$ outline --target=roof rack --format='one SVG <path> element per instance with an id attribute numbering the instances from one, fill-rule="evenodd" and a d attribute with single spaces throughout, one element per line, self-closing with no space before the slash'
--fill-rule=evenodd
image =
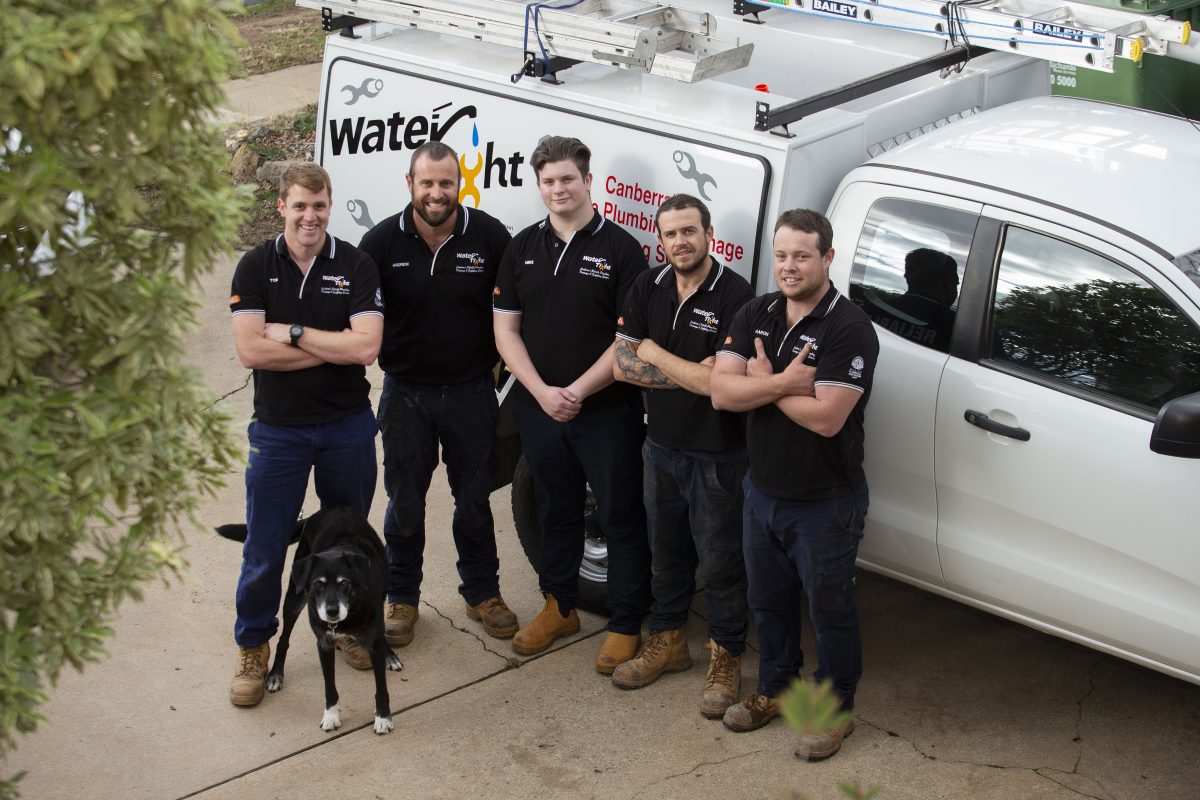
<path id="1" fill-rule="evenodd" d="M 691 83 L 748 65 L 753 45 L 725 42 L 714 38 L 716 22 L 711 14 L 640 0 L 557 0 L 555 8 L 547 3 L 506 0 L 297 0 L 298 6 L 321 10 L 324 29 L 353 36 L 353 27 L 370 22 L 384 22 L 523 49 L 525 55 L 521 70 L 512 77 L 515 83 L 523 74 L 558 83 L 556 73 L 580 62 L 604 63 L 621 68 Z"/>

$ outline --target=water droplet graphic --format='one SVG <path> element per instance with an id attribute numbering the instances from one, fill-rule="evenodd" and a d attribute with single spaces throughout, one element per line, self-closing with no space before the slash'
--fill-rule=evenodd
<path id="1" fill-rule="evenodd" d="M 479 136 L 478 132 L 477 125 L 473 124 L 472 139 L 472 143 L 473 147 L 478 147 L 479 143 Z"/>

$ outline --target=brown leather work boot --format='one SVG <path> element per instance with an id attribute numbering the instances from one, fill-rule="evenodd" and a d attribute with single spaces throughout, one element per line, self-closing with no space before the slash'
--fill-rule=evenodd
<path id="1" fill-rule="evenodd" d="M 617 666 L 633 659 L 637 653 L 640 640 L 640 634 L 624 634 L 609 631 L 595 658 L 596 669 L 599 673 L 611 675 Z"/>
<path id="2" fill-rule="evenodd" d="M 721 718 L 727 709 L 736 702 L 740 688 L 740 656 L 734 656 L 714 640 L 710 640 L 711 656 L 702 697 L 701 712 L 704 717 L 711 719 Z"/>
<path id="3" fill-rule="evenodd" d="M 336 634 L 335 639 L 335 647 L 342 652 L 344 660 L 351 668 L 358 670 L 366 670 L 372 668 L 370 652 L 361 646 L 356 639 L 346 634 Z"/>
<path id="4" fill-rule="evenodd" d="M 385 639 L 390 646 L 397 647 L 408 645 L 414 638 L 414 628 L 419 615 L 418 608 L 412 605 L 401 603 L 388 603 L 385 620 Z"/>
<path id="5" fill-rule="evenodd" d="M 641 652 L 634 658 L 618 665 L 612 672 L 612 682 L 618 687 L 624 689 L 635 689 L 644 687 L 652 683 L 665 672 L 673 672 L 687 670 L 692 664 L 692 658 L 682 629 L 677 629 L 652 633 Z"/>
<path id="6" fill-rule="evenodd" d="M 723 715 L 723 723 L 727 729 L 737 732 L 745 732 L 755 730 L 764 726 L 779 714 L 779 701 L 775 698 L 766 696 L 755 691 L 741 702 L 730 706 Z"/>
<path id="7" fill-rule="evenodd" d="M 832 730 L 801 735 L 801 744 L 795 752 L 796 757 L 804 760 L 817 761 L 829 758 L 838 752 L 844 739 L 854 731 L 854 722 L 851 718 L 841 726 Z"/>
<path id="8" fill-rule="evenodd" d="M 554 596 L 546 593 L 544 607 L 534 620 L 519 630 L 512 639 L 512 648 L 517 654 L 532 655 L 545 651 L 556 639 L 579 633 L 580 625 L 577 611 L 573 608 L 565 618 L 559 610 L 558 604 Z"/>
<path id="9" fill-rule="evenodd" d="M 261 702 L 265 694 L 265 679 L 268 669 L 270 654 L 269 642 L 256 647 L 239 647 L 237 667 L 230 688 L 230 702 L 238 706 L 254 706 Z"/>
<path id="10" fill-rule="evenodd" d="M 513 637 L 517 633 L 519 626 L 515 615 L 500 596 L 495 596 L 487 599 L 475 606 L 467 605 L 466 612 L 469 618 L 482 622 L 485 633 L 495 638 L 507 639 Z"/>

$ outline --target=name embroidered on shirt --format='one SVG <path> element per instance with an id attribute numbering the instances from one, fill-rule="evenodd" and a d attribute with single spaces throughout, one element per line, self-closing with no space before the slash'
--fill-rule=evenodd
<path id="1" fill-rule="evenodd" d="M 400 262 L 393 262 L 391 266 L 394 268 L 400 268 L 409 266 L 410 262 L 406 261 Z"/>

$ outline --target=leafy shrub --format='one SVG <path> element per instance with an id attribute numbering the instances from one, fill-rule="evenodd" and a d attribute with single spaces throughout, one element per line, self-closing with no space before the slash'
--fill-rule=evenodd
<path id="1" fill-rule="evenodd" d="M 239 198 L 222 175 L 224 155 L 207 122 L 229 65 L 227 9 L 208 0 L 0 0 L 4 32 L 0 43 L 0 380 L 0 755 L 13 746 L 13 732 L 33 730 L 46 689 L 67 663 L 77 669 L 101 656 L 110 621 L 120 601 L 140 598 L 139 584 L 180 566 L 179 525 L 192 519 L 200 497 L 213 491 L 235 454 L 225 418 L 215 410 L 197 375 L 180 365 L 184 336 L 195 321 L 197 279 L 228 246 L 239 215 Z M 0 783 L 0 796 L 15 794 L 12 783 Z"/>

